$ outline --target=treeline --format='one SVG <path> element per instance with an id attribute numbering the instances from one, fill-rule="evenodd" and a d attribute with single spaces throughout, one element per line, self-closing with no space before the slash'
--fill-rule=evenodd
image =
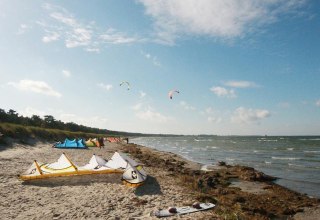
<path id="1" fill-rule="evenodd" d="M 46 115 L 42 118 L 37 115 L 33 115 L 30 117 L 25 117 L 18 114 L 15 110 L 11 109 L 6 112 L 5 110 L 0 108 L 0 123 L 8 123 L 17 124 L 25 126 L 30 126 L 49 129 L 55 129 L 76 132 L 93 133 L 97 134 L 114 135 L 140 135 L 142 134 L 114 131 L 104 129 L 94 128 L 76 124 L 77 123 L 71 122 L 65 123 L 60 120 L 56 120 L 52 115 Z"/>

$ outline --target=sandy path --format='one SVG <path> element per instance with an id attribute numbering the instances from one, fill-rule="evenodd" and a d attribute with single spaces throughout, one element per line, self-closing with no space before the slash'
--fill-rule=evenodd
<path id="1" fill-rule="evenodd" d="M 179 206 L 192 204 L 195 201 L 187 194 L 185 189 L 178 187 L 168 173 L 158 169 L 145 167 L 149 177 L 145 185 L 136 189 L 129 188 L 120 183 L 120 174 L 60 178 L 38 181 L 31 184 L 25 184 L 18 179 L 17 175 L 23 172 L 31 165 L 33 160 L 36 159 L 41 162 L 46 162 L 50 163 L 56 161 L 64 151 L 74 163 L 80 166 L 86 164 L 94 153 L 101 156 L 106 159 L 110 158 L 117 149 L 117 144 L 108 144 L 104 149 L 92 148 L 88 150 L 80 150 L 70 149 L 64 150 L 52 148 L 49 144 L 40 143 L 35 146 L 17 145 L 12 148 L 0 151 L 0 163 L 1 167 L 0 174 L 0 211 L 1 219 L 157 219 L 149 215 L 152 211 L 170 206 Z M 178 218 L 189 219 L 200 219 L 213 214 L 212 211 L 189 214 Z"/>

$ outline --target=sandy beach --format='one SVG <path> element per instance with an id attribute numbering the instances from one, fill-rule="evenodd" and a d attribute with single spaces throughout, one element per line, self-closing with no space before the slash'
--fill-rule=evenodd
<path id="1" fill-rule="evenodd" d="M 36 142 L 31 145 L 15 143 L 6 149 L 1 145 L 0 158 L 1 167 L 0 184 L 0 196 L 1 200 L 0 209 L 1 219 L 158 219 L 150 214 L 159 209 L 189 205 L 197 201 L 202 202 L 213 202 L 217 205 L 214 209 L 180 216 L 175 216 L 168 219 L 280 219 L 319 219 L 319 201 L 289 190 L 272 183 L 269 177 L 252 169 L 238 166 L 217 166 L 210 169 L 214 171 L 200 171 L 202 165 L 185 160 L 174 154 L 157 151 L 144 147 L 131 144 L 123 144 L 107 143 L 103 149 L 91 148 L 84 150 L 68 149 L 64 150 L 52 148 L 52 143 Z M 117 174 L 107 175 L 96 175 L 76 177 L 64 177 L 24 183 L 17 177 L 31 165 L 34 159 L 43 162 L 51 163 L 57 160 L 64 151 L 74 163 L 81 166 L 87 163 L 94 153 L 108 160 L 115 151 L 128 153 L 132 158 L 143 163 L 148 174 L 148 178 L 145 184 L 138 188 L 129 188 L 121 183 L 121 175 Z"/>

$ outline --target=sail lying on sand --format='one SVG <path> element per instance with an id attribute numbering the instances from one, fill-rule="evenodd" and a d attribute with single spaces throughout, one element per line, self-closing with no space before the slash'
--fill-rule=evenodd
<path id="1" fill-rule="evenodd" d="M 86 146 L 83 139 L 79 139 L 69 140 L 67 137 L 64 142 L 58 142 L 54 144 L 54 147 L 57 148 L 73 148 L 82 149 L 86 149 Z"/>
<path id="2" fill-rule="evenodd" d="M 35 161 L 27 171 L 20 175 L 20 178 L 25 181 L 38 179 L 42 179 L 54 177 L 68 176 L 81 175 L 102 174 L 119 173 L 123 173 L 123 180 L 126 185 L 136 187 L 143 184 L 147 177 L 147 175 L 142 166 L 132 159 L 125 154 L 116 152 L 112 157 L 113 159 L 107 162 L 106 160 L 101 157 L 94 154 L 91 158 L 88 164 L 81 166 L 77 166 L 63 153 L 57 161 L 53 163 L 45 164 Z"/>

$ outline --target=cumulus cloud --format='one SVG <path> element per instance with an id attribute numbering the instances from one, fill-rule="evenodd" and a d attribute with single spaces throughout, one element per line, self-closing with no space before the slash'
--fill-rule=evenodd
<path id="1" fill-rule="evenodd" d="M 58 92 L 52 89 L 47 83 L 42 81 L 24 80 L 20 80 L 18 83 L 14 82 L 9 82 L 8 85 L 10 85 L 20 90 L 27 91 L 31 91 L 37 93 L 43 94 L 45 95 L 57 97 L 61 97 L 62 95 Z"/>
<path id="2" fill-rule="evenodd" d="M 135 115 L 138 119 L 142 119 L 141 120 L 153 123 L 165 123 L 171 121 L 172 119 L 171 117 L 167 116 L 164 115 L 159 112 L 158 112 L 151 107 L 150 106 L 146 106 L 145 104 L 141 102 L 142 103 L 137 103 L 137 104 L 131 107 L 135 112 Z"/>
<path id="3" fill-rule="evenodd" d="M 258 87 L 256 83 L 248 81 L 227 81 L 229 82 L 225 82 L 224 85 L 235 88 L 249 88 Z"/>
<path id="4" fill-rule="evenodd" d="M 173 1 L 167 0 L 160 0 L 156 1 L 150 0 L 139 0 L 144 6 L 147 14 L 153 18 L 155 22 L 155 28 L 159 39 L 165 43 L 173 44 L 176 38 L 181 34 L 200 35 L 204 35 L 221 39 L 228 39 L 237 37 L 241 37 L 260 28 L 265 25 L 273 23 L 280 19 L 280 15 L 297 12 L 296 10 L 301 8 L 305 4 L 306 0 L 259 0 L 261 1 L 251 0 L 242 1 L 236 0 L 177 0 Z"/>
<path id="5" fill-rule="evenodd" d="M 96 85 L 103 89 L 107 91 L 110 91 L 113 87 L 113 85 L 109 84 L 99 83 Z"/>
<path id="6" fill-rule="evenodd" d="M 208 107 L 206 108 L 202 111 L 200 113 L 206 116 L 208 122 L 211 123 L 220 123 L 222 120 L 222 118 L 218 116 L 217 115 L 217 111 L 215 111 L 212 107 Z"/>
<path id="7" fill-rule="evenodd" d="M 62 70 L 62 72 L 63 76 L 69 78 L 71 76 L 71 72 L 68 70 Z"/>
<path id="8" fill-rule="evenodd" d="M 219 86 L 217 87 L 213 87 L 209 89 L 216 95 L 220 97 L 235 98 L 236 96 L 235 91 L 232 89 L 229 90 L 223 87 L 219 87 Z"/>
<path id="9" fill-rule="evenodd" d="M 170 119 L 169 117 L 165 116 L 162 114 L 150 108 L 145 110 L 137 112 L 136 115 L 139 119 L 151 122 L 161 123 L 165 123 L 169 121 Z"/>
<path id="10" fill-rule="evenodd" d="M 190 105 L 184 101 L 182 101 L 180 102 L 180 106 L 181 106 L 186 110 L 195 110 L 196 108 Z"/>
<path id="11" fill-rule="evenodd" d="M 43 35 L 42 41 L 45 43 L 47 43 L 51 42 L 56 41 L 60 38 L 60 34 L 56 32 L 47 31 L 47 33 L 44 37 Z"/>
<path id="12" fill-rule="evenodd" d="M 239 107 L 234 111 L 232 116 L 231 119 L 232 122 L 241 123 L 245 123 L 256 122 L 268 117 L 271 115 L 269 111 L 264 109 L 253 109 L 249 108 L 249 109 L 243 107 Z"/>

